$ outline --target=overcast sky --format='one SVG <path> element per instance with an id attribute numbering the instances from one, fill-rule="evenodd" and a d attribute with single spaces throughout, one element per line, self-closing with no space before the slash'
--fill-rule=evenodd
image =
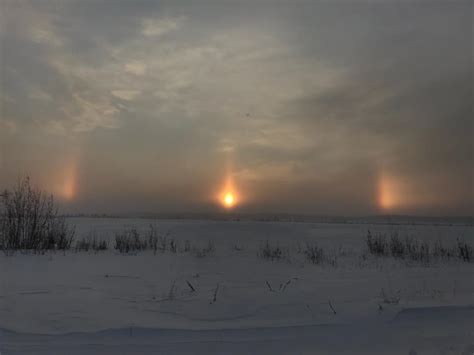
<path id="1" fill-rule="evenodd" d="M 395 1 L 384 0 L 358 1 L 90 1 L 38 1 L 0 0 L 0 185 L 7 188 L 21 176 L 29 175 L 37 186 L 52 192 L 67 211 L 98 212 L 195 212 L 220 210 L 216 198 L 231 180 L 240 211 L 359 215 L 378 213 L 446 215 L 468 215 L 473 213 L 473 1 Z"/>

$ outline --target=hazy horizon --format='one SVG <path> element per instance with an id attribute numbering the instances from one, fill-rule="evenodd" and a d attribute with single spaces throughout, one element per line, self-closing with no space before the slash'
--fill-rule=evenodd
<path id="1" fill-rule="evenodd" d="M 392 215 L 447 216 L 470 216 L 474 215 L 473 156 L 473 1 L 306 1 L 199 1 L 24 1 L 0 0 L 0 189 L 13 187 L 19 177 L 30 176 L 32 184 L 53 193 L 65 213 L 223 213 L 222 196 L 231 190 L 236 213 L 278 213 L 339 216 Z"/>

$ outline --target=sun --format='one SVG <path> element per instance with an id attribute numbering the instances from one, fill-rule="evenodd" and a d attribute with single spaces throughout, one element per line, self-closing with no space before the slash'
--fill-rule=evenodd
<path id="1" fill-rule="evenodd" d="M 226 193 L 223 200 L 224 204 L 227 208 L 230 208 L 234 206 L 235 200 L 235 199 L 232 193 L 228 192 L 229 193 Z"/>
<path id="2" fill-rule="evenodd" d="M 232 210 L 242 203 L 243 199 L 241 194 L 238 190 L 233 180 L 231 175 L 228 175 L 223 182 L 221 186 L 216 189 L 216 195 L 214 195 L 215 201 L 220 207 L 228 210 Z"/>

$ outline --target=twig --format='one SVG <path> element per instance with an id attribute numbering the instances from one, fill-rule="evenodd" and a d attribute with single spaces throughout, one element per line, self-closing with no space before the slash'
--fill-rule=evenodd
<path id="1" fill-rule="evenodd" d="M 336 311 L 333 306 L 330 300 L 328 300 L 328 303 L 330 307 L 334 314 L 337 314 Z"/>
<path id="2" fill-rule="evenodd" d="M 191 292 L 195 292 L 196 291 L 192 284 L 187 280 L 186 281 L 187 284 L 191 290 Z"/>
<path id="3" fill-rule="evenodd" d="M 275 292 L 268 281 L 267 280 L 265 281 L 268 287 L 271 292 Z"/>
<path id="4" fill-rule="evenodd" d="M 216 288 L 214 292 L 213 299 L 210 303 L 211 304 L 215 303 L 217 299 L 217 295 L 219 287 L 219 283 L 218 282 Z"/>
<path id="5" fill-rule="evenodd" d="M 282 289 L 282 292 L 285 291 L 286 287 L 291 283 L 291 280 L 288 280 L 284 285 Z"/>

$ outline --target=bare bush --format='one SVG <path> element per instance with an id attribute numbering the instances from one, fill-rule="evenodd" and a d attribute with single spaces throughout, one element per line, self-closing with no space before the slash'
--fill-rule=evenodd
<path id="1" fill-rule="evenodd" d="M 378 256 L 390 256 L 397 258 L 420 262 L 429 263 L 431 254 L 430 251 L 429 243 L 420 241 L 412 237 L 406 237 L 403 241 L 397 233 L 392 234 L 388 242 L 384 234 L 378 234 L 374 236 L 368 230 L 367 241 L 367 245 L 369 253 Z"/>
<path id="2" fill-rule="evenodd" d="M 214 255 L 216 250 L 214 242 L 210 240 L 205 247 L 201 246 L 192 245 L 190 241 L 186 240 L 184 244 L 184 248 L 180 246 L 179 242 L 169 236 L 169 234 L 162 236 L 158 234 L 156 227 L 151 225 L 147 235 L 142 236 L 136 228 L 126 228 L 122 231 L 115 234 L 115 243 L 114 248 L 121 253 L 137 252 L 140 251 L 151 250 L 156 254 L 158 250 L 163 253 L 168 252 L 172 254 L 188 253 L 197 257 L 204 257 Z"/>
<path id="3" fill-rule="evenodd" d="M 458 257 L 464 261 L 469 262 L 473 260 L 473 247 L 466 242 L 458 239 L 457 241 Z"/>
<path id="4" fill-rule="evenodd" d="M 400 238 L 399 238 L 397 233 L 396 233 L 391 236 L 390 243 L 390 252 L 392 256 L 397 257 L 402 257 L 404 256 L 406 251 L 405 249 L 405 245 Z"/>
<path id="5" fill-rule="evenodd" d="M 413 238 L 406 237 L 405 242 L 405 246 L 406 252 L 400 257 L 409 259 L 409 260 L 421 262 L 425 263 L 429 263 L 431 254 L 430 253 L 430 245 L 426 242 L 421 242 Z"/>
<path id="6" fill-rule="evenodd" d="M 125 253 L 148 250 L 152 250 L 155 255 L 158 250 L 164 252 L 167 250 L 168 240 L 166 236 L 162 237 L 158 233 L 156 226 L 150 224 L 147 234 L 142 236 L 136 227 L 124 228 L 122 231 L 115 234 L 115 243 L 114 248 L 121 253 Z M 169 250 L 176 253 L 177 247 L 176 243 L 172 238 L 169 243 L 170 247 Z"/>
<path id="7" fill-rule="evenodd" d="M 160 238 L 157 233 L 156 227 L 154 225 L 150 224 L 149 226 L 148 243 L 148 248 L 149 248 L 156 254 L 158 247 L 159 240 Z"/>
<path id="8" fill-rule="evenodd" d="M 384 236 L 382 234 L 372 235 L 372 234 L 369 229 L 367 236 L 366 242 L 368 247 L 369 253 L 375 255 L 379 256 L 383 256 L 388 255 L 388 246 Z"/>
<path id="9" fill-rule="evenodd" d="M 436 241 L 433 247 L 433 255 L 435 258 L 448 259 L 456 257 L 456 254 L 453 248 L 445 247 L 442 243 L 441 241 Z"/>
<path id="10" fill-rule="evenodd" d="M 457 240 L 457 245 L 450 247 L 444 246 L 440 241 L 436 241 L 432 246 L 426 241 L 421 241 L 412 237 L 408 237 L 401 239 L 397 234 L 393 234 L 388 242 L 384 234 L 372 235 L 369 230 L 366 241 L 369 254 L 377 256 L 391 256 L 396 258 L 419 263 L 428 264 L 434 259 L 444 259 L 457 258 L 466 262 L 473 260 L 473 247 L 465 241 Z"/>
<path id="11" fill-rule="evenodd" d="M 159 243 L 158 248 L 163 254 L 166 250 L 167 242 L 167 238 L 165 235 L 164 237 L 160 237 L 158 241 Z"/>
<path id="12" fill-rule="evenodd" d="M 147 249 L 147 241 L 141 237 L 139 233 L 136 228 L 132 228 L 128 229 L 125 229 L 121 232 L 115 234 L 115 249 L 119 250 L 122 253 L 126 253 L 135 251 L 139 251 Z"/>
<path id="13" fill-rule="evenodd" d="M 322 264 L 324 260 L 324 250 L 316 244 L 306 244 L 306 246 L 304 250 L 304 254 L 307 260 L 314 264 Z"/>
<path id="14" fill-rule="evenodd" d="M 173 239 L 170 240 L 170 245 L 169 249 L 171 253 L 176 254 L 178 250 L 177 244 L 175 240 Z"/>
<path id="15" fill-rule="evenodd" d="M 29 177 L 19 181 L 17 185 L 12 191 L 6 190 L 1 194 L 0 199 L 1 212 L 0 217 L 0 247 L 5 253 L 10 254 L 17 250 L 31 250 L 35 252 L 49 250 L 65 250 L 70 248 L 74 237 L 74 229 L 69 227 L 66 222 L 64 217 L 59 216 L 57 207 L 55 205 L 53 196 L 45 194 L 44 192 L 31 186 Z"/>
<path id="16" fill-rule="evenodd" d="M 108 249 L 108 245 L 107 241 L 98 239 L 95 235 L 96 234 L 90 234 L 90 235 L 77 241 L 76 243 L 75 250 L 78 251 L 86 251 L 86 252 L 90 250 L 97 252 L 99 251 L 103 251 Z"/>
<path id="17" fill-rule="evenodd" d="M 289 249 L 287 248 L 284 249 L 277 245 L 274 245 L 270 244 L 268 240 L 263 244 L 260 244 L 259 251 L 258 249 L 257 255 L 262 258 L 268 260 L 274 261 L 278 261 L 282 259 L 289 259 Z"/>

